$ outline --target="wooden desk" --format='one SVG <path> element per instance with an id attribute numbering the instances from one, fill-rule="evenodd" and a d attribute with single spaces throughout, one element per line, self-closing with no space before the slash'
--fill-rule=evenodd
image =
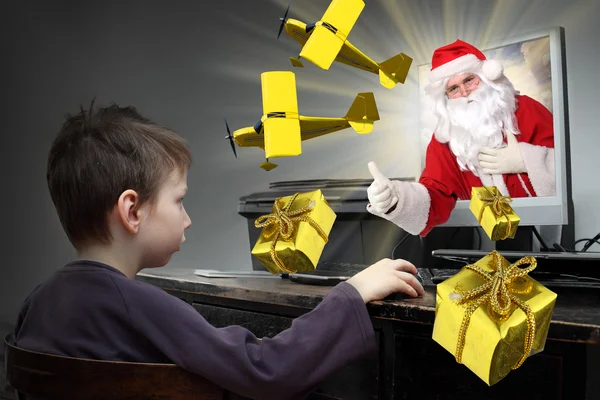
<path id="1" fill-rule="evenodd" d="M 372 302 L 367 306 L 375 329 L 380 350 L 377 358 L 350 365 L 323 383 L 316 391 L 315 398 L 356 399 L 461 399 L 586 399 L 586 381 L 591 374 L 587 370 L 587 348 L 600 345 L 600 292 L 559 292 L 545 350 L 527 360 L 523 366 L 490 388 L 463 365 L 457 364 L 453 356 L 431 339 L 435 310 L 435 287 L 425 278 L 426 292 L 424 297 Z M 205 278 L 193 275 L 193 270 L 158 269 L 143 271 L 136 279 L 155 285 L 193 305 L 209 322 L 218 327 L 236 324 L 244 326 L 260 337 L 271 337 L 290 326 L 293 318 L 312 310 L 322 299 L 331 287 L 306 285 L 279 278 Z"/>

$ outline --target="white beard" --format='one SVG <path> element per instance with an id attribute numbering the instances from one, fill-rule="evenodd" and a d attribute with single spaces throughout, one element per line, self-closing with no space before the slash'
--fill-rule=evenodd
<path id="1" fill-rule="evenodd" d="M 479 177 L 478 170 L 479 166 L 478 157 L 481 148 L 487 147 L 496 148 L 504 146 L 503 135 L 503 126 L 514 126 L 507 118 L 514 118 L 513 104 L 507 104 L 501 97 L 498 91 L 481 81 L 477 89 L 467 97 L 447 100 L 447 108 L 449 123 L 449 147 L 456 157 L 461 170 L 469 170 Z"/>

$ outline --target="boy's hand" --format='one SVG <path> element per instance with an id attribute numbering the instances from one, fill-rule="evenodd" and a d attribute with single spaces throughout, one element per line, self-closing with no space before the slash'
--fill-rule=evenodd
<path id="1" fill-rule="evenodd" d="M 380 300 L 396 292 L 402 292 L 411 296 L 416 297 L 424 294 L 424 290 L 414 274 L 418 274 L 415 266 L 408 261 L 399 259 L 393 260 L 387 258 L 381 260 L 350 278 L 347 282 L 354 286 L 358 291 L 366 303 L 375 300 Z"/>

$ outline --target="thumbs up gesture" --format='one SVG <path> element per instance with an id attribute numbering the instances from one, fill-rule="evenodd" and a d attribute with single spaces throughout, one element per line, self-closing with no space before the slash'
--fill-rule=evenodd
<path id="1" fill-rule="evenodd" d="M 374 180 L 367 190 L 369 202 L 374 211 L 378 213 L 385 213 L 397 203 L 398 199 L 395 193 L 394 187 L 391 181 L 379 171 L 375 163 L 369 161 L 368 166 L 369 170 L 374 179 Z"/>
<path id="2" fill-rule="evenodd" d="M 481 166 L 485 174 L 504 174 L 523 173 L 527 172 L 522 155 L 520 151 L 519 144 L 515 136 L 511 133 L 507 133 L 507 146 L 500 148 L 482 148 L 478 156 L 480 166 Z"/>

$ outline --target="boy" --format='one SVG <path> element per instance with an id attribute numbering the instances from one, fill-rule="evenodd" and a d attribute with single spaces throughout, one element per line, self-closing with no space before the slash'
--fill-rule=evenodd
<path id="1" fill-rule="evenodd" d="M 27 298 L 18 319 L 15 335 L 17 345 L 35 351 L 82 358 L 142 362 L 172 362 L 189 371 L 204 376 L 235 395 L 263 399 L 303 398 L 325 377 L 350 362 L 375 353 L 376 345 L 373 329 L 365 305 L 369 301 L 383 298 L 399 290 L 414 297 L 423 294 L 423 289 L 413 274 L 417 272 L 413 265 L 403 260 L 382 260 L 335 287 L 314 310 L 296 319 L 290 328 L 273 338 L 258 339 L 246 329 L 236 326 L 218 329 L 212 326 L 190 305 L 149 284 L 133 279 L 141 269 L 165 266 L 185 239 L 184 232 L 192 223 L 182 203 L 187 187 L 187 171 L 191 163 L 190 153 L 183 139 L 173 132 L 144 118 L 132 107 L 121 108 L 114 105 L 67 118 L 50 151 L 48 162 L 47 179 L 50 193 L 65 232 L 77 251 L 77 259 L 56 272 Z"/>

